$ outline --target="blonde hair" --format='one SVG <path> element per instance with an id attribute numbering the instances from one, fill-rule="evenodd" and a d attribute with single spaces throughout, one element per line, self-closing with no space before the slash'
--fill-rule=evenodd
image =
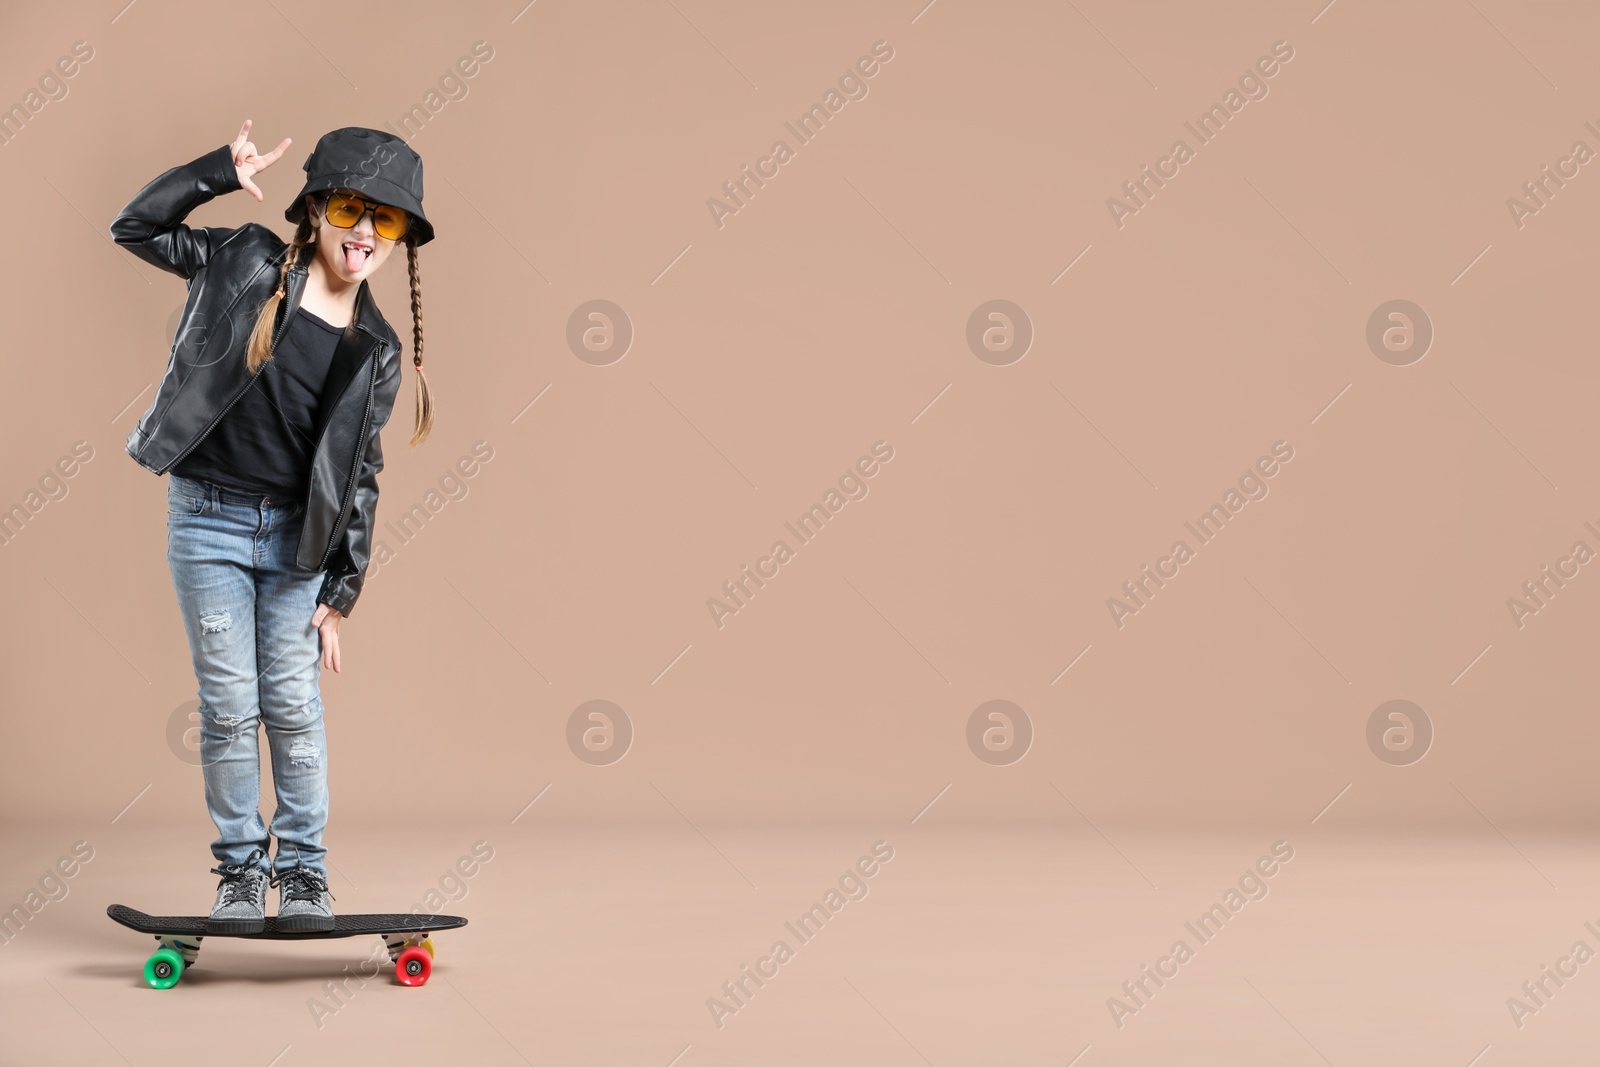
<path id="1" fill-rule="evenodd" d="M 253 375 L 272 357 L 272 337 L 277 308 L 285 297 L 285 285 L 288 272 L 298 261 L 302 252 L 308 245 L 315 249 L 311 219 L 308 213 L 299 223 L 282 261 L 277 288 L 262 306 L 248 341 L 246 357 L 247 370 Z M 417 375 L 416 405 L 414 430 L 409 443 L 414 446 L 426 440 L 433 426 L 434 410 L 431 394 L 423 369 L 423 336 L 418 249 L 409 233 L 405 239 L 413 320 L 413 360 Z"/>

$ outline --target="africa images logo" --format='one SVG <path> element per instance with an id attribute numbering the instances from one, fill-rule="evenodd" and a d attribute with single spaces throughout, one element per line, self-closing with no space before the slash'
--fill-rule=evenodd
<path id="1" fill-rule="evenodd" d="M 894 49 L 885 39 L 873 43 L 870 55 L 863 55 L 837 79 L 837 88 L 830 87 L 819 102 L 814 103 L 794 120 L 784 122 L 784 127 L 795 140 L 794 147 L 781 137 L 773 142 L 767 155 L 758 158 L 753 169 L 749 164 L 742 164 L 738 177 L 724 182 L 721 189 L 726 200 L 711 196 L 706 203 L 711 219 L 719 230 L 723 228 L 727 217 L 738 214 L 765 184 L 779 175 L 782 168 L 797 157 L 797 148 L 811 143 L 850 102 L 864 100 L 870 91 L 867 81 L 877 75 L 883 66 L 894 58 Z"/>
<path id="2" fill-rule="evenodd" d="M 1264 500 L 1270 491 L 1267 480 L 1273 478 L 1295 455 L 1293 447 L 1282 439 L 1274 443 L 1270 455 L 1263 455 L 1238 479 L 1237 488 L 1230 486 L 1221 499 L 1194 520 L 1183 525 L 1196 541 L 1195 547 L 1183 539 L 1175 541 L 1168 554 L 1156 560 L 1153 571 L 1149 564 L 1143 565 L 1140 576 L 1123 582 L 1124 600 L 1114 596 L 1107 599 L 1106 605 L 1113 623 L 1119 631 L 1124 628 L 1127 618 L 1148 607 L 1156 592 L 1181 573 L 1181 567 L 1196 558 L 1198 547 L 1209 544 L 1252 501 Z"/>
<path id="3" fill-rule="evenodd" d="M 1286 64 L 1294 58 L 1294 49 L 1285 39 L 1273 43 L 1271 54 L 1262 56 L 1238 79 L 1237 88 L 1230 87 L 1219 103 L 1214 103 L 1193 122 L 1185 121 L 1184 126 L 1200 146 L 1210 144 L 1250 102 L 1264 100 L 1270 91 L 1267 82 L 1281 71 L 1281 64 Z M 1197 158 L 1197 148 L 1181 138 L 1174 141 L 1168 153 L 1157 160 L 1153 170 L 1149 164 L 1142 164 L 1139 178 L 1125 181 L 1122 186 L 1126 200 L 1110 197 L 1105 201 L 1111 221 L 1119 230 L 1124 228 L 1126 217 L 1136 215 L 1168 181 L 1177 177 L 1182 167 Z"/>

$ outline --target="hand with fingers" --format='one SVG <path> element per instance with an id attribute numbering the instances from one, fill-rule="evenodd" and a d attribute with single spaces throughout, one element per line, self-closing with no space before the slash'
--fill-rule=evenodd
<path id="1" fill-rule="evenodd" d="M 292 142 L 291 138 L 286 138 L 275 148 L 265 155 L 258 154 L 254 144 L 247 140 L 253 120 L 246 119 L 231 147 L 241 187 L 247 190 L 260 202 L 264 200 L 263 194 L 251 180 L 251 176 L 264 170 L 279 158 Z"/>
<path id="2" fill-rule="evenodd" d="M 336 608 L 324 603 L 319 603 L 311 620 L 312 627 L 318 630 L 322 659 L 322 666 L 340 673 L 341 665 L 339 638 L 339 623 L 344 616 Z"/>

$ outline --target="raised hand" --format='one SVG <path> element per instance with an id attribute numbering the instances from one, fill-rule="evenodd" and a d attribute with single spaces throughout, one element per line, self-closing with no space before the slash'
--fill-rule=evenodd
<path id="1" fill-rule="evenodd" d="M 258 202 L 265 200 L 263 194 L 251 180 L 251 176 L 264 170 L 279 158 L 293 140 L 287 137 L 274 149 L 265 155 L 258 154 L 254 144 L 247 140 L 253 120 L 246 119 L 231 147 L 234 161 L 241 186 L 255 196 Z"/>

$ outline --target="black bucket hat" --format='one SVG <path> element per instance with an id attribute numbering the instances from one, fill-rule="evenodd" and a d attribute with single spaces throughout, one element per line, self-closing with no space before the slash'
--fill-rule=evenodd
<path id="1" fill-rule="evenodd" d="M 303 164 L 308 180 L 285 212 L 285 219 L 297 225 L 305 216 L 304 196 L 346 187 L 379 202 L 403 209 L 411 216 L 410 230 L 419 246 L 433 239 L 433 228 L 423 213 L 423 167 L 421 158 L 406 142 L 391 133 L 360 127 L 346 127 L 324 134 Z"/>

